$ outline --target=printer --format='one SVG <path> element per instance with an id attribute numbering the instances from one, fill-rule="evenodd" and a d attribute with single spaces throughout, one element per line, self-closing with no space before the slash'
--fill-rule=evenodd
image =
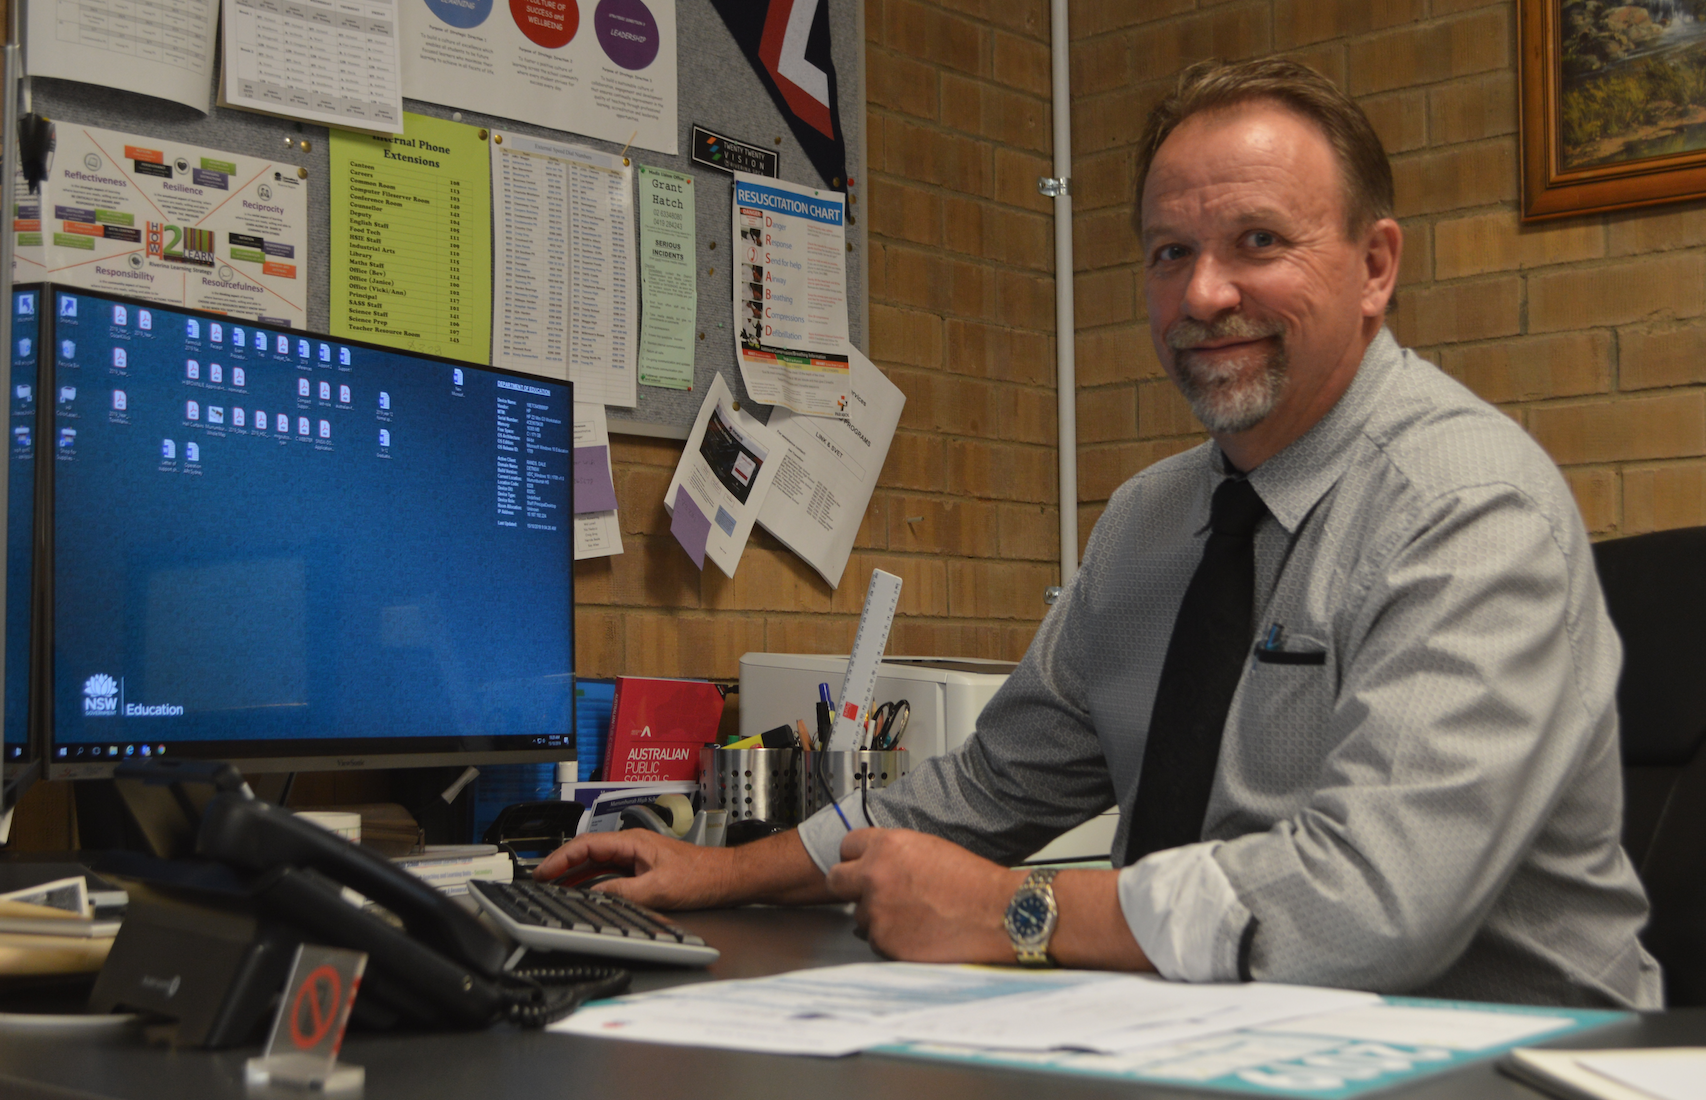
<path id="1" fill-rule="evenodd" d="M 907 699 L 911 713 L 902 744 L 917 760 L 951 751 L 973 734 L 979 714 L 1016 666 L 1011 662 L 966 658 L 915 657 L 886 657 L 879 666 L 873 705 Z M 748 653 L 740 657 L 740 733 L 744 738 L 802 718 L 811 726 L 820 683 L 829 684 L 833 698 L 839 701 L 848 662 L 847 655 Z M 1112 809 L 1061 836 L 1027 859 L 1026 863 L 1107 859 L 1118 820 L 1118 809 Z"/>

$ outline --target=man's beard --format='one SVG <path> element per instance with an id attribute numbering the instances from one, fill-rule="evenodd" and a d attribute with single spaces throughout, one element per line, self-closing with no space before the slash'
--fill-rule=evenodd
<path id="1" fill-rule="evenodd" d="M 1233 313 L 1208 324 L 1187 318 L 1176 322 L 1163 337 L 1174 353 L 1177 383 L 1196 416 L 1212 434 L 1234 434 L 1254 427 L 1273 411 L 1286 387 L 1288 364 L 1284 341 L 1285 329 L 1281 321 L 1255 322 Z M 1194 346 L 1212 340 L 1229 338 L 1247 340 L 1270 338 L 1279 337 L 1271 344 L 1250 348 L 1232 359 L 1215 362 L 1193 350 Z"/>

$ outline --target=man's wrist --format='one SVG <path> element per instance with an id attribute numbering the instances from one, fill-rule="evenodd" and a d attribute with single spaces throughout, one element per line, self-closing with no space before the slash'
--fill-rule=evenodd
<path id="1" fill-rule="evenodd" d="M 1138 944 L 1120 906 L 1118 891 L 1118 872 L 1111 870 L 1065 870 L 1053 882 L 1059 918 L 1051 943 L 1051 955 L 1060 966 L 1135 971 L 1153 971 L 1154 967 Z"/>

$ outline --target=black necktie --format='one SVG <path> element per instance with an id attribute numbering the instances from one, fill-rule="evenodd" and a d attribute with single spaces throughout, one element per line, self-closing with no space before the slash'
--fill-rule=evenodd
<path id="1" fill-rule="evenodd" d="M 1246 479 L 1223 481 L 1212 497 L 1209 535 L 1199 564 L 1180 605 L 1157 688 L 1137 790 L 1130 816 L 1125 865 L 1130 865 L 1149 853 L 1199 841 L 1216 771 L 1223 730 L 1233 696 L 1252 645 L 1254 590 L 1254 530 L 1268 509 Z"/>

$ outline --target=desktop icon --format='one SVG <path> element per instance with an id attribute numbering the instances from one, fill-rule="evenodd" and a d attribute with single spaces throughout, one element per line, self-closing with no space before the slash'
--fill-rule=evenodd
<path id="1" fill-rule="evenodd" d="M 21 316 L 34 316 L 36 299 L 33 293 L 19 295 L 17 302 L 17 313 Z"/>
<path id="2" fill-rule="evenodd" d="M 207 411 L 208 413 L 208 422 L 211 424 L 223 424 L 225 411 L 223 407 L 213 406 L 209 406 Z"/>
<path id="3" fill-rule="evenodd" d="M 346 366 L 351 365 L 351 353 L 349 348 L 345 347 L 339 347 L 339 364 Z"/>
<path id="4" fill-rule="evenodd" d="M 145 744 L 140 747 L 140 752 L 142 756 L 147 757 L 151 755 L 151 746 L 149 745 Z"/>
<path id="5" fill-rule="evenodd" d="M 74 360 L 76 355 L 76 343 L 70 339 L 66 339 L 61 341 L 60 350 L 61 357 L 66 360 Z"/>
<path id="6" fill-rule="evenodd" d="M 306 378 L 298 378 L 298 396 L 305 398 L 310 397 L 310 381 Z"/>
<path id="7" fill-rule="evenodd" d="M 152 316 L 151 311 L 144 309 L 138 311 L 138 328 L 145 331 L 151 331 L 152 327 Z"/>
<path id="8" fill-rule="evenodd" d="M 124 747 L 124 756 L 129 757 L 134 755 L 136 748 L 134 745 L 128 745 Z"/>
<path id="9" fill-rule="evenodd" d="M 258 351 L 265 351 L 267 344 L 265 333 L 257 330 L 254 335 L 254 348 Z"/>
<path id="10" fill-rule="evenodd" d="M 128 406 L 127 394 L 122 390 L 116 389 L 112 391 L 112 406 L 115 411 L 126 411 Z"/>
<path id="11" fill-rule="evenodd" d="M 391 444 L 391 432 L 387 429 L 379 429 L 379 445 L 382 447 L 389 447 Z"/>
<path id="12" fill-rule="evenodd" d="M 59 432 L 58 442 L 60 448 L 70 448 L 75 446 L 77 433 L 76 429 L 68 428 L 62 428 Z"/>
<path id="13" fill-rule="evenodd" d="M 198 402 L 191 400 L 186 402 L 185 418 L 191 420 L 196 420 L 200 419 L 200 407 Z"/>
<path id="14" fill-rule="evenodd" d="M 72 318 L 77 317 L 77 299 L 67 294 L 61 294 L 59 301 L 59 317 Z"/>
<path id="15" fill-rule="evenodd" d="M 347 385 L 339 385 L 339 402 L 343 404 L 350 404 L 352 399 L 350 387 Z"/>
<path id="16" fill-rule="evenodd" d="M 33 392 L 32 387 L 27 384 L 20 384 L 15 387 L 15 395 L 18 400 L 27 402 L 31 399 Z"/>
<path id="17" fill-rule="evenodd" d="M 186 361 L 186 378 L 194 380 L 199 380 L 200 376 L 200 366 L 198 361 L 192 359 Z"/>
<path id="18" fill-rule="evenodd" d="M 321 418 L 318 422 L 318 434 L 320 439 L 331 439 L 331 426 L 329 421 Z"/>
<path id="19" fill-rule="evenodd" d="M 185 443 L 185 458 L 186 462 L 199 462 L 199 447 L 197 443 L 193 441 L 189 441 Z"/>
<path id="20" fill-rule="evenodd" d="M 276 353 L 282 355 L 288 355 L 289 351 L 289 338 L 280 334 L 276 341 Z"/>
<path id="21" fill-rule="evenodd" d="M 323 401 L 329 401 L 331 398 L 331 387 L 329 382 L 325 381 L 319 382 L 319 399 Z"/>
<path id="22" fill-rule="evenodd" d="M 305 417 L 298 417 L 298 434 L 305 437 L 310 435 L 311 429 L 309 418 Z"/>
<path id="23" fill-rule="evenodd" d="M 170 439 L 163 439 L 161 443 L 161 459 L 170 461 L 176 459 L 176 444 L 174 440 Z"/>
<path id="24" fill-rule="evenodd" d="M 275 426 L 277 432 L 286 433 L 289 431 L 289 418 L 287 414 L 280 413 L 276 417 Z"/>
<path id="25" fill-rule="evenodd" d="M 378 405 L 381 410 L 389 410 L 391 407 L 391 400 L 388 392 L 382 391 L 378 394 Z"/>
<path id="26" fill-rule="evenodd" d="M 331 363 L 331 347 L 326 344 L 322 343 L 318 345 L 319 358 L 320 362 Z"/>
<path id="27" fill-rule="evenodd" d="M 244 409 L 240 407 L 234 407 L 232 410 L 232 420 L 233 426 L 240 427 L 246 426 L 246 414 Z"/>
<path id="28" fill-rule="evenodd" d="M 14 440 L 17 445 L 24 448 L 28 448 L 31 444 L 30 428 L 23 426 L 14 428 Z"/>
<path id="29" fill-rule="evenodd" d="M 128 312 L 127 307 L 120 305 L 114 305 L 112 308 L 112 321 L 114 325 L 123 326 L 128 324 Z"/>
<path id="30" fill-rule="evenodd" d="M 300 358 L 309 358 L 311 353 L 309 341 L 299 339 L 297 345 L 297 353 Z"/>
<path id="31" fill-rule="evenodd" d="M 112 364 L 114 368 L 121 369 L 127 369 L 128 365 L 128 357 L 126 349 L 122 347 L 115 347 L 112 352 Z M 66 356 L 68 360 L 72 356 Z"/>
<path id="32" fill-rule="evenodd" d="M 33 342 L 28 338 L 24 338 L 19 340 L 18 346 L 19 358 L 27 358 L 31 353 Z"/>
<path id="33" fill-rule="evenodd" d="M 209 365 L 209 382 L 220 385 L 223 381 L 223 372 L 221 364 L 213 363 Z"/>
<path id="34" fill-rule="evenodd" d="M 240 348 L 246 346 L 246 338 L 245 331 L 242 327 L 234 326 L 232 330 L 232 342 L 234 346 Z"/>
<path id="35" fill-rule="evenodd" d="M 223 337 L 222 324 L 214 322 L 209 325 L 210 340 L 217 343 L 222 341 Z"/>
<path id="36" fill-rule="evenodd" d="M 458 368 L 453 368 L 453 385 L 460 387 L 464 384 L 464 375 L 462 369 Z"/>
<path id="37" fill-rule="evenodd" d="M 77 389 L 73 386 L 60 386 L 58 393 L 58 402 L 61 404 L 67 404 L 72 402 L 76 399 Z"/>
<path id="38" fill-rule="evenodd" d="M 186 335 L 188 339 L 197 340 L 201 339 L 200 326 L 200 321 L 194 318 L 186 319 Z"/>
<path id="39" fill-rule="evenodd" d="M 241 388 L 245 386 L 246 382 L 246 374 L 244 368 L 235 365 L 232 369 L 231 384 L 235 387 Z"/>

